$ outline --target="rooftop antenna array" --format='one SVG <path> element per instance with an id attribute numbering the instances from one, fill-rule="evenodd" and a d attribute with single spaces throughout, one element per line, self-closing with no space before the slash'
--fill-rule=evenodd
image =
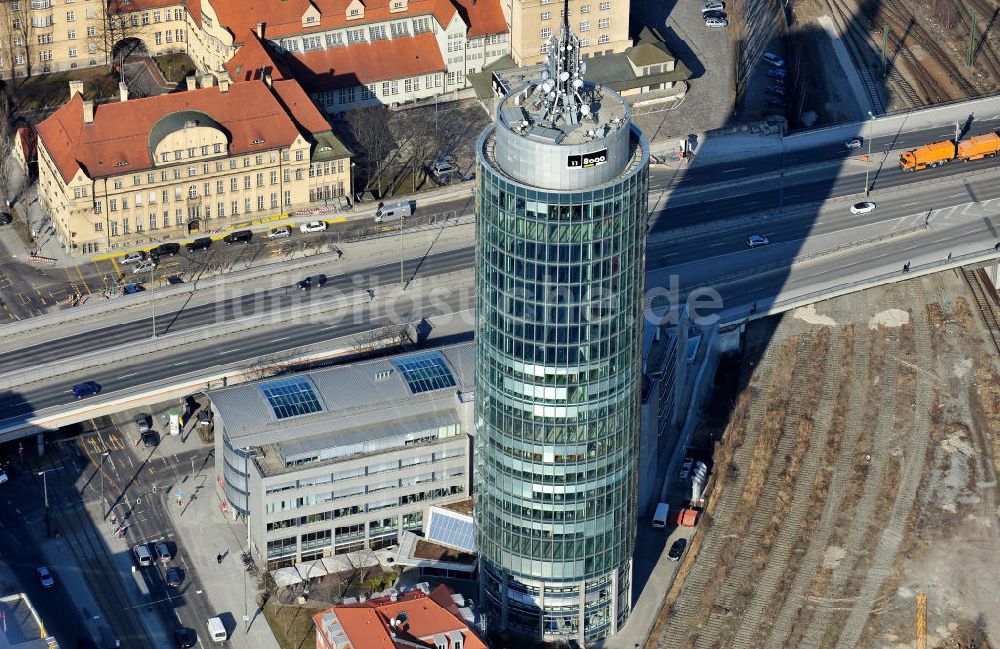
<path id="1" fill-rule="evenodd" d="M 542 120 L 555 125 L 560 117 L 564 124 L 579 124 L 582 118 L 589 116 L 591 112 L 590 102 L 583 97 L 584 82 L 582 77 L 586 70 L 586 64 L 581 61 L 579 39 L 570 29 L 569 18 L 569 1 L 563 0 L 563 20 L 558 40 L 554 35 L 549 38 L 547 50 L 547 68 L 542 71 L 542 79 L 539 86 L 544 109 Z"/>

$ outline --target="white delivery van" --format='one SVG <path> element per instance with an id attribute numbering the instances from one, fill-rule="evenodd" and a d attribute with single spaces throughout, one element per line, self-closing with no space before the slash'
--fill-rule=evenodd
<path id="1" fill-rule="evenodd" d="M 211 639 L 218 643 L 225 642 L 227 639 L 227 633 L 224 625 L 220 617 L 215 617 L 208 619 L 207 626 Z"/>
<path id="2" fill-rule="evenodd" d="M 669 511 L 669 504 L 660 502 L 662 503 L 658 503 L 652 520 L 652 528 L 666 528 Z"/>
<path id="3" fill-rule="evenodd" d="M 374 221 L 377 223 L 388 222 L 393 222 L 411 215 L 415 207 L 415 201 L 405 201 L 402 202 L 384 205 L 380 204 L 376 212 Z"/>

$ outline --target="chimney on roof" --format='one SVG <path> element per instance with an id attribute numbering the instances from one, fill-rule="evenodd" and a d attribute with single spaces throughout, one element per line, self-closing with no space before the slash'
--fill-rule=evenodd
<path id="1" fill-rule="evenodd" d="M 271 72 L 265 72 L 263 76 L 264 81 L 269 88 L 272 87 L 272 77 L 270 73 Z"/>
<path id="2" fill-rule="evenodd" d="M 227 71 L 221 71 L 219 74 L 218 83 L 219 85 L 220 93 L 224 93 L 228 92 L 232 79 Z"/>
<path id="3" fill-rule="evenodd" d="M 81 80 L 70 80 L 69 83 L 69 89 L 70 99 L 72 99 L 74 95 L 78 93 L 82 95 L 84 86 L 84 82 Z"/>
<path id="4" fill-rule="evenodd" d="M 119 83 L 119 87 L 120 101 L 125 103 L 128 99 L 129 95 L 129 90 L 127 84 L 123 81 Z"/>
<path id="5" fill-rule="evenodd" d="M 256 26 L 256 31 L 258 38 L 263 39 L 264 37 L 264 31 L 265 23 L 259 21 Z"/>
<path id="6" fill-rule="evenodd" d="M 85 100 L 83 103 L 83 123 L 88 124 L 93 123 L 94 119 L 94 102 L 91 100 Z"/>
<path id="7" fill-rule="evenodd" d="M 194 91 L 197 87 L 196 80 L 196 75 L 190 75 L 186 77 L 186 91 Z"/>

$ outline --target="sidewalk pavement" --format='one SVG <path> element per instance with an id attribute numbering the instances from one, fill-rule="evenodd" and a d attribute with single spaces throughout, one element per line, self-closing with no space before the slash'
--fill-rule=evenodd
<path id="1" fill-rule="evenodd" d="M 194 486 L 203 485 L 202 491 L 183 508 L 168 507 L 167 511 L 188 559 L 194 567 L 199 585 L 204 591 L 216 614 L 224 617 L 228 613 L 236 623 L 235 629 L 231 629 L 227 645 L 233 649 L 281 649 L 261 611 L 256 607 L 257 583 L 250 578 L 239 557 L 247 548 L 247 527 L 242 521 L 235 521 L 221 510 L 221 502 L 216 492 L 214 476 L 214 463 L 209 462 L 195 477 Z M 203 443 L 195 431 L 175 436 L 163 435 L 159 452 L 169 454 L 198 448 L 211 448 Z M 245 610 L 250 619 L 249 633 L 243 620 Z M 218 553 L 227 555 L 220 565 L 215 559 Z M 200 638 L 204 633 L 204 620 L 197 628 Z"/>

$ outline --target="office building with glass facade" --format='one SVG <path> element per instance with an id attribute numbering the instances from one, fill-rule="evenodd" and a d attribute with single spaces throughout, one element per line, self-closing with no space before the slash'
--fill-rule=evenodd
<path id="1" fill-rule="evenodd" d="M 254 559 L 271 570 L 337 554 L 396 545 L 405 530 L 422 530 L 428 505 L 442 505 L 468 498 L 470 481 L 474 349 L 471 342 L 435 350 L 261 380 L 209 392 L 215 423 L 215 464 L 218 489 L 228 512 L 247 521 Z"/>
<path id="2" fill-rule="evenodd" d="M 543 640 L 574 640 L 582 644 L 615 634 L 624 623 L 631 609 L 631 570 L 636 531 L 637 465 L 649 148 L 643 134 L 631 124 L 631 110 L 617 93 L 586 82 L 577 38 L 564 27 L 561 37 L 550 42 L 548 68 L 540 80 L 512 91 L 499 101 L 496 120 L 478 138 L 476 390 L 475 421 L 475 514 L 481 573 L 481 596 L 491 628 Z"/>

